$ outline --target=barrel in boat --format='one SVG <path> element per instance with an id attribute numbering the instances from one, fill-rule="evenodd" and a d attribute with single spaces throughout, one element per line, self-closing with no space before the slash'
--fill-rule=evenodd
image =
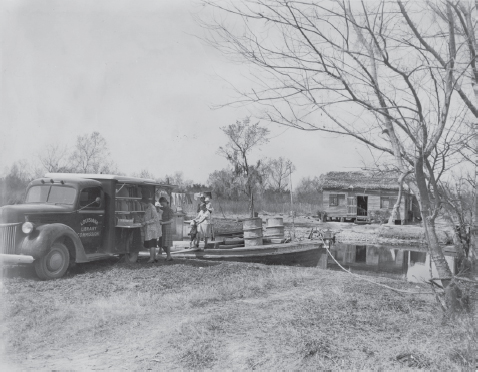
<path id="1" fill-rule="evenodd" d="M 284 237 L 284 231 L 283 218 L 281 217 L 273 217 L 275 218 L 271 218 L 267 219 L 266 232 L 265 236 L 269 238 L 274 238 L 283 239 Z"/>
<path id="2" fill-rule="evenodd" d="M 263 245 L 262 222 L 262 218 L 251 218 L 243 221 L 244 243 L 245 247 L 256 246 Z"/>

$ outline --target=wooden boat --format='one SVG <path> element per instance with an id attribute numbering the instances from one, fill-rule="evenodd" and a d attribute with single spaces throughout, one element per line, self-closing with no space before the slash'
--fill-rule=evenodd
<path id="1" fill-rule="evenodd" d="M 302 242 L 296 242 L 280 244 L 271 244 L 259 246 L 234 248 L 228 249 L 206 249 L 201 251 L 197 249 L 188 249 L 170 252 L 173 256 L 178 258 L 212 260 L 217 261 L 231 261 L 257 263 L 261 263 L 269 265 L 296 265 L 312 267 L 316 266 L 320 266 L 320 262 L 327 261 L 327 254 L 320 241 L 306 241 Z"/>

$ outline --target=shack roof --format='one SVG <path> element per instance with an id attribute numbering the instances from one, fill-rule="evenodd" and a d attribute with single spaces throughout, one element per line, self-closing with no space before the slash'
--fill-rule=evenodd
<path id="1" fill-rule="evenodd" d="M 142 185 L 150 185 L 159 187 L 167 189 L 172 189 L 176 188 L 176 185 L 165 184 L 159 183 L 152 179 L 147 179 L 107 174 L 92 174 L 70 173 L 46 173 L 45 177 L 53 178 L 74 179 L 82 178 L 98 180 L 115 180 L 119 183 L 124 183 Z"/>
<path id="2" fill-rule="evenodd" d="M 329 172 L 321 176 L 322 185 L 322 189 L 350 189 L 354 188 L 358 189 L 375 190 L 399 190 L 398 179 L 399 175 L 396 173 L 388 173 L 356 172 Z M 409 189 L 405 181 L 403 187 L 404 191 Z"/>

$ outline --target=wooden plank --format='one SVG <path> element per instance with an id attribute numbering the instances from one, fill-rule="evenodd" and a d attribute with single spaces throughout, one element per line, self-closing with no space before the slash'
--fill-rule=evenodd
<path id="1" fill-rule="evenodd" d="M 171 254 L 175 254 L 188 253 L 196 252 L 201 250 L 201 248 L 198 248 L 194 247 L 190 249 L 186 249 L 177 251 L 172 251 Z"/>
<path id="2" fill-rule="evenodd" d="M 219 244 L 218 249 L 230 249 L 235 248 L 244 247 L 244 244 L 230 244 L 226 245 L 220 245 Z"/>
<path id="3" fill-rule="evenodd" d="M 284 243 L 286 239 L 284 238 L 281 239 L 277 238 L 270 238 L 264 237 L 263 240 L 264 244 L 265 243 L 277 244 Z"/>
<path id="4" fill-rule="evenodd" d="M 380 196 L 378 195 L 370 195 L 368 199 L 368 214 L 373 214 L 374 211 L 380 210 Z"/>
<path id="5" fill-rule="evenodd" d="M 244 239 L 236 238 L 234 239 L 225 239 L 224 241 L 224 245 L 231 245 L 244 244 Z"/>

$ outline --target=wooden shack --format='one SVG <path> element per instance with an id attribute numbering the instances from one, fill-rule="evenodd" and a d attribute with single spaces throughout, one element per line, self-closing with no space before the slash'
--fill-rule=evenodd
<path id="1" fill-rule="evenodd" d="M 365 172 L 329 172 L 321 177 L 322 181 L 322 191 L 324 215 L 324 220 L 355 221 L 370 221 L 377 218 L 378 215 L 385 216 L 392 212 L 392 209 L 397 200 L 399 188 L 398 181 L 398 175 L 394 174 L 375 173 Z M 406 182 L 404 182 L 400 207 L 400 218 L 396 223 L 406 223 L 416 219 L 420 215 L 417 200 L 411 192 Z"/>

